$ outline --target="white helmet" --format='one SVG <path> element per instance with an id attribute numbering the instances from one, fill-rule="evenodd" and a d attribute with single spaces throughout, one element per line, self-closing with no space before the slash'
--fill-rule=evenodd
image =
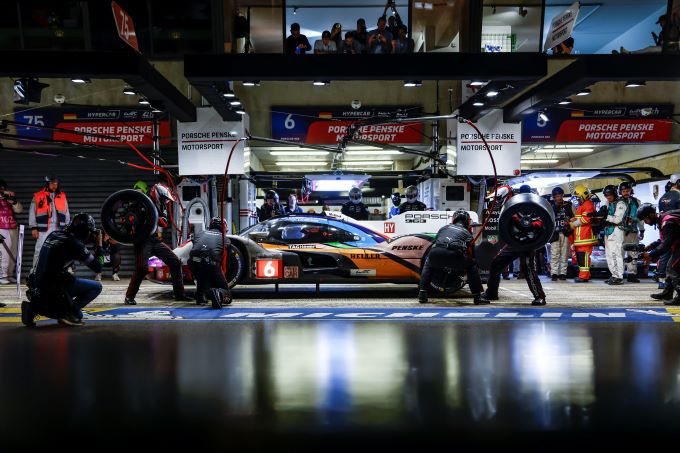
<path id="1" fill-rule="evenodd" d="M 418 190 L 416 186 L 412 185 L 407 187 L 405 191 L 405 195 L 407 200 L 407 202 L 413 202 L 417 200 L 418 194 Z"/>
<path id="2" fill-rule="evenodd" d="M 362 198 L 362 194 L 360 189 L 356 187 L 353 187 L 349 192 L 349 198 L 351 202 L 355 204 L 359 204 L 361 202 Z"/>

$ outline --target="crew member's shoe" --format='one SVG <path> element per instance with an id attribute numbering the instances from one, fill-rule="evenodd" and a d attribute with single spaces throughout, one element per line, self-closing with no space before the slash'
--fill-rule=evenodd
<path id="1" fill-rule="evenodd" d="M 558 276 L 559 280 L 567 280 L 567 276 L 565 274 L 561 274 Z"/>
<path id="2" fill-rule="evenodd" d="M 640 283 L 640 280 L 636 277 L 638 276 L 632 275 L 628 275 L 627 277 L 627 281 L 630 283 Z"/>
<path id="3" fill-rule="evenodd" d="M 662 289 L 661 290 L 665 289 L 665 282 L 659 281 L 658 284 L 658 289 Z"/>
<path id="4" fill-rule="evenodd" d="M 603 282 L 606 283 L 604 284 L 610 285 L 614 279 L 615 278 L 611 277 L 609 278 Z"/>
<path id="5" fill-rule="evenodd" d="M 558 275 L 554 274 L 552 274 L 551 277 L 551 279 L 553 282 L 558 280 Z"/>
<path id="6" fill-rule="evenodd" d="M 120 281 L 120 278 L 117 273 L 113 273 L 112 275 L 112 279 L 115 281 Z"/>
<path id="7" fill-rule="evenodd" d="M 482 295 L 483 295 L 485 299 L 489 300 L 490 301 L 494 300 L 498 300 L 498 294 L 491 294 L 487 292 L 489 291 L 486 291 L 481 294 Z"/>
<path id="8" fill-rule="evenodd" d="M 32 308 L 31 302 L 26 301 L 22 301 L 21 306 L 21 320 L 23 324 L 27 327 L 35 327 L 35 319 L 36 315 Z"/>
<path id="9" fill-rule="evenodd" d="M 427 303 L 428 301 L 428 292 L 425 290 L 420 290 L 418 294 L 418 302 L 421 303 Z"/>
<path id="10" fill-rule="evenodd" d="M 680 306 L 680 287 L 677 294 L 673 299 L 672 299 L 664 302 L 664 305 L 671 306 Z"/>
<path id="11" fill-rule="evenodd" d="M 658 293 L 651 294 L 650 297 L 656 300 L 668 300 L 666 301 L 673 299 L 673 295 L 674 289 L 672 285 L 667 285 L 663 290 L 662 292 Z"/>
<path id="12" fill-rule="evenodd" d="M 0 278 L 0 285 L 6 285 L 11 284 L 11 281 L 9 279 L 5 278 Z"/>
<path id="13" fill-rule="evenodd" d="M 137 303 L 135 299 L 133 298 L 128 298 L 126 297 L 124 301 L 124 304 L 127 305 L 137 305 Z"/>
<path id="14" fill-rule="evenodd" d="M 546 301 L 544 298 L 540 298 L 538 297 L 534 299 L 531 304 L 533 306 L 541 306 L 546 305 Z"/>
<path id="15" fill-rule="evenodd" d="M 6 307 L 6 304 L 0 302 L 0 308 Z"/>
<path id="16" fill-rule="evenodd" d="M 67 315 L 63 317 L 58 319 L 58 323 L 62 325 L 73 326 L 82 326 L 86 324 L 80 319 L 79 319 L 73 315 Z"/>
<path id="17" fill-rule="evenodd" d="M 480 294 L 474 296 L 474 305 L 490 304 L 490 300 L 485 296 L 485 292 Z"/>
<path id="18" fill-rule="evenodd" d="M 578 278 L 575 278 L 574 283 L 586 283 L 590 281 L 589 279 L 581 279 L 580 277 L 576 277 Z"/>
<path id="19" fill-rule="evenodd" d="M 97 281 L 101 281 L 102 279 L 102 275 L 101 273 L 97 273 L 94 280 Z"/>
<path id="20" fill-rule="evenodd" d="M 612 278 L 609 284 L 612 285 L 623 285 L 624 283 L 623 279 L 616 278 Z"/>

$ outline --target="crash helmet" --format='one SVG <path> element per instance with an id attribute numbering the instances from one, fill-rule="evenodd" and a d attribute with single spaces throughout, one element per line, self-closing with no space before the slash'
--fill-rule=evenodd
<path id="1" fill-rule="evenodd" d="M 394 206 L 397 207 L 401 204 L 401 194 L 398 192 L 394 192 L 391 196 L 391 200 Z"/>
<path id="2" fill-rule="evenodd" d="M 407 187 L 405 191 L 405 195 L 407 200 L 407 202 L 411 202 L 411 203 L 416 201 L 418 196 L 418 190 L 416 186 L 412 185 Z"/>
<path id="3" fill-rule="evenodd" d="M 273 190 L 268 190 L 265 194 L 265 202 L 270 199 L 274 200 L 275 203 L 278 203 L 279 197 L 277 193 Z"/>
<path id="4" fill-rule="evenodd" d="M 148 194 L 149 190 L 148 185 L 147 183 L 141 180 L 139 180 L 134 184 L 133 189 L 136 190 L 140 191 L 146 194 Z"/>
<path id="5" fill-rule="evenodd" d="M 609 195 L 611 195 L 615 197 L 617 197 L 617 187 L 613 185 L 606 185 L 603 190 L 603 194 L 605 197 Z M 620 185 L 619 188 L 620 190 Z"/>
<path id="6" fill-rule="evenodd" d="M 462 209 L 459 209 L 453 213 L 452 224 L 456 224 L 461 223 L 466 229 L 470 229 L 471 218 L 468 212 Z"/>
<path id="7" fill-rule="evenodd" d="M 495 192 L 493 188 L 489 193 L 486 198 L 488 201 L 492 201 L 494 198 L 494 194 L 496 194 L 499 200 L 500 199 L 504 199 L 510 194 L 512 190 L 510 186 L 504 185 L 500 185 L 496 187 Z"/>
<path id="8" fill-rule="evenodd" d="M 519 191 L 520 195 L 522 193 L 531 193 L 532 191 L 530 186 L 525 184 L 521 186 L 520 185 Z"/>
<path id="9" fill-rule="evenodd" d="M 597 209 L 600 206 L 601 200 L 597 194 L 591 194 L 589 198 L 589 199 L 594 205 Z"/>
<path id="10" fill-rule="evenodd" d="M 224 223 L 220 217 L 213 217 L 210 222 L 209 227 L 210 230 L 222 231 L 223 226 L 226 226 L 226 221 L 225 219 Z"/>
<path id="11" fill-rule="evenodd" d="M 579 185 L 574 188 L 574 195 L 580 199 L 586 200 L 590 197 L 590 193 L 588 188 L 584 185 Z"/>
<path id="12" fill-rule="evenodd" d="M 624 181 L 620 183 L 618 187 L 618 194 L 621 195 L 623 189 L 631 189 L 632 191 L 632 186 L 629 181 Z"/>
<path id="13" fill-rule="evenodd" d="M 151 199 L 156 202 L 160 202 L 164 203 L 169 201 L 172 202 L 177 202 L 176 198 L 170 189 L 165 185 L 161 183 L 157 183 L 151 188 L 150 195 Z"/>
<path id="14" fill-rule="evenodd" d="M 564 195 L 564 190 L 559 186 L 557 186 L 553 188 L 551 192 L 552 197 L 554 197 L 557 195 Z"/>
<path id="15" fill-rule="evenodd" d="M 668 212 L 668 211 L 680 209 L 680 192 L 673 190 L 668 190 L 659 200 L 658 204 L 659 208 L 659 212 Z"/>
<path id="16" fill-rule="evenodd" d="M 45 184 L 45 188 L 48 188 L 50 183 L 55 182 L 57 183 L 57 192 L 59 192 L 60 182 L 60 181 L 59 177 L 54 174 L 50 174 L 46 176 L 45 176 L 44 180 Z"/>
<path id="17" fill-rule="evenodd" d="M 680 174 L 673 174 L 675 175 L 671 175 L 670 180 L 669 180 L 672 185 L 680 185 Z"/>
<path id="18" fill-rule="evenodd" d="M 643 221 L 647 218 L 653 213 L 656 213 L 656 210 L 654 206 L 650 203 L 644 203 L 638 208 L 637 213 L 637 219 L 641 221 Z"/>
<path id="19" fill-rule="evenodd" d="M 665 193 L 669 192 L 672 188 L 673 187 L 673 183 L 669 180 L 666 184 L 665 187 Z"/>
<path id="20" fill-rule="evenodd" d="M 74 216 L 66 227 L 66 231 L 74 236 L 78 239 L 84 242 L 95 232 L 96 226 L 94 219 L 91 215 L 81 212 Z"/>
<path id="21" fill-rule="evenodd" d="M 362 198 L 362 194 L 361 190 L 357 187 L 353 187 L 349 192 L 349 198 L 351 202 L 355 204 L 359 204 L 361 202 Z"/>

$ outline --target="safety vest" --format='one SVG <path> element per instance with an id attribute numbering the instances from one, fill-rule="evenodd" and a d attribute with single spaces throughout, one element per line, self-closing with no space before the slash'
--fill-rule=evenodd
<path id="1" fill-rule="evenodd" d="M 618 199 L 608 205 L 608 216 L 613 216 L 615 215 L 616 207 L 619 201 Z M 607 236 L 611 235 L 614 231 L 617 225 L 609 224 L 605 227 L 605 235 Z"/>
<path id="2" fill-rule="evenodd" d="M 50 192 L 44 189 L 34 194 L 35 204 L 35 217 L 38 231 L 43 232 L 47 231 L 52 217 L 50 197 Z M 54 202 L 57 212 L 57 220 L 59 228 L 64 228 L 66 225 L 66 218 L 68 213 L 66 200 L 66 196 L 64 192 L 57 192 L 54 197 Z"/>
<path id="3" fill-rule="evenodd" d="M 622 197 L 620 200 L 625 203 L 627 207 L 626 212 L 620 226 L 619 226 L 624 232 L 629 233 L 637 232 L 638 230 L 637 211 L 640 204 L 638 199 L 633 197 L 629 197 L 628 199 Z"/>
<path id="4" fill-rule="evenodd" d="M 593 204 L 590 200 L 585 200 L 578 208 L 575 214 L 576 219 L 581 221 L 581 225 L 574 230 L 574 246 L 579 246 L 596 244 L 599 240 L 594 236 L 591 223 L 591 217 L 584 215 L 587 213 L 595 213 L 595 208 Z"/>
<path id="5" fill-rule="evenodd" d="M 12 205 L 8 201 L 4 199 L 0 199 L 0 229 L 16 229 L 17 225 Z"/>

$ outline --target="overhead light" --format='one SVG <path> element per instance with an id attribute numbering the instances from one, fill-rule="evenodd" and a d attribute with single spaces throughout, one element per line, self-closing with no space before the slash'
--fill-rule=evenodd
<path id="1" fill-rule="evenodd" d="M 524 164 L 537 164 L 542 163 L 540 164 L 551 163 L 555 163 L 559 162 L 559 159 L 521 159 L 521 163 Z"/>
<path id="2" fill-rule="evenodd" d="M 473 103 L 473 106 L 480 107 L 485 105 L 483 104 L 485 103 L 481 102 L 478 101 Z"/>
<path id="3" fill-rule="evenodd" d="M 139 104 L 144 105 L 150 105 L 150 101 L 147 99 L 143 97 L 141 97 L 138 101 Z"/>
<path id="4" fill-rule="evenodd" d="M 127 86 L 123 89 L 123 94 L 128 95 L 136 95 L 137 93 L 135 89 L 131 87 Z"/>
<path id="5" fill-rule="evenodd" d="M 308 161 L 304 162 L 298 161 L 277 161 L 275 165 L 284 167 L 293 166 L 307 166 L 311 167 L 318 166 L 325 166 L 329 164 L 329 162 L 323 161 Z"/>
<path id="6" fill-rule="evenodd" d="M 88 78 L 83 78 L 78 77 L 70 79 L 72 82 L 78 84 L 84 84 L 89 83 L 92 81 Z"/>
<path id="7" fill-rule="evenodd" d="M 394 161 L 388 160 L 384 160 L 382 161 L 344 161 L 342 162 L 343 166 L 364 166 L 369 165 L 367 166 L 382 165 L 392 165 Z"/>
<path id="8" fill-rule="evenodd" d="M 162 113 L 164 110 L 160 107 L 162 106 L 153 106 L 152 104 L 151 109 L 152 113 Z"/>
<path id="9" fill-rule="evenodd" d="M 569 99 L 564 99 L 560 101 L 557 103 L 560 105 L 567 105 L 572 103 L 573 102 Z"/>
<path id="10" fill-rule="evenodd" d="M 588 153 L 593 152 L 594 148 L 584 148 L 570 147 L 568 148 L 557 148 L 559 149 L 546 148 L 533 150 L 534 153 L 543 153 L 550 154 L 557 153 L 561 154 L 574 153 Z"/>
<path id="11" fill-rule="evenodd" d="M 591 90 L 589 88 L 585 88 L 581 90 L 575 95 L 580 96 L 586 96 L 591 94 Z"/>
<path id="12" fill-rule="evenodd" d="M 480 81 L 473 81 L 468 84 L 472 87 L 479 87 L 484 86 L 486 82 Z"/>
<path id="13" fill-rule="evenodd" d="M 496 97 L 499 93 L 498 91 L 494 90 L 488 90 L 490 91 L 486 92 L 486 97 L 493 98 L 491 97 Z"/>
<path id="14" fill-rule="evenodd" d="M 304 147 L 286 146 L 274 146 L 269 148 L 270 151 L 289 151 L 293 150 L 298 151 L 312 151 L 315 149 L 313 148 Z"/>
<path id="15" fill-rule="evenodd" d="M 235 99 L 230 101 L 229 100 L 229 104 L 233 106 L 239 106 L 241 105 L 241 101 L 237 100 L 239 99 Z"/>
<path id="16" fill-rule="evenodd" d="M 330 85 L 330 81 L 323 81 L 317 80 L 313 82 L 314 87 L 315 86 L 325 86 Z"/>
<path id="17" fill-rule="evenodd" d="M 346 147 L 347 152 L 348 151 L 364 151 L 377 150 L 381 150 L 384 149 L 379 147 L 373 146 L 355 145 L 351 145 Z"/>
<path id="18" fill-rule="evenodd" d="M 258 81 L 244 81 L 243 84 L 243 86 L 253 87 L 254 86 L 259 86 L 260 84 L 260 82 Z"/>
<path id="19" fill-rule="evenodd" d="M 547 115 L 544 111 L 541 111 L 538 116 L 540 120 L 545 121 L 543 122 L 547 122 L 549 121 L 549 117 Z"/>
<path id="20" fill-rule="evenodd" d="M 240 115 L 245 115 L 246 113 L 246 111 L 242 108 L 238 108 L 235 110 L 235 114 L 236 113 Z"/>
<path id="21" fill-rule="evenodd" d="M 422 81 L 411 80 L 409 81 L 405 81 L 404 83 L 404 87 L 421 87 L 422 85 Z"/>
<path id="22" fill-rule="evenodd" d="M 226 89 L 228 90 L 222 93 L 222 95 L 223 97 L 228 98 L 235 98 L 236 96 L 234 92 L 230 89 Z"/>
<path id="23" fill-rule="evenodd" d="M 402 154 L 402 151 L 392 150 L 351 150 L 344 153 L 350 155 L 395 155 Z"/>
<path id="24" fill-rule="evenodd" d="M 643 81 L 629 81 L 625 84 L 625 88 L 631 88 L 645 86 L 647 82 Z"/>
<path id="25" fill-rule="evenodd" d="M 328 151 L 312 150 L 307 151 L 271 151 L 270 154 L 274 156 L 322 156 L 330 154 Z"/>

